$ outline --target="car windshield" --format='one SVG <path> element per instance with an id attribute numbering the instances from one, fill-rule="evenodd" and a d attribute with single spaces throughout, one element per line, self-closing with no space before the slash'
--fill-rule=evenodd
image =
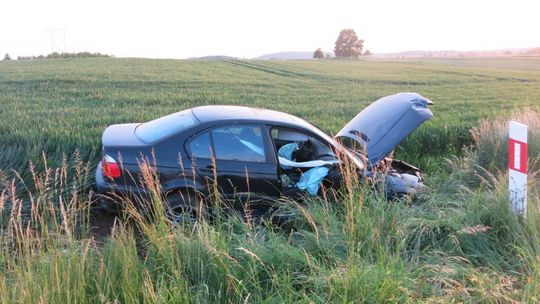
<path id="1" fill-rule="evenodd" d="M 135 130 L 136 136 L 145 143 L 150 143 L 155 142 L 176 133 L 189 128 L 197 124 L 197 121 L 189 109 L 181 112 L 174 113 L 139 125 Z"/>

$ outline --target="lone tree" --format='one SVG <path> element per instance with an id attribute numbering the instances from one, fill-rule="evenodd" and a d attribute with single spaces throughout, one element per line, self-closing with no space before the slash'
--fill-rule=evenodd
<path id="1" fill-rule="evenodd" d="M 363 54 L 363 56 L 371 56 L 372 54 L 370 50 L 368 48 Z"/>
<path id="2" fill-rule="evenodd" d="M 313 58 L 316 59 L 323 59 L 325 56 L 324 52 L 320 49 L 322 48 L 318 48 L 313 54 Z"/>
<path id="3" fill-rule="evenodd" d="M 335 43 L 335 47 L 334 52 L 336 57 L 353 58 L 358 58 L 362 53 L 363 43 L 364 41 L 358 38 L 354 30 L 352 29 L 343 29 L 340 33 L 338 38 Z"/>
<path id="4" fill-rule="evenodd" d="M 11 59 L 11 58 L 9 54 L 7 53 L 6 53 L 3 60 L 6 61 L 12 60 Z"/>

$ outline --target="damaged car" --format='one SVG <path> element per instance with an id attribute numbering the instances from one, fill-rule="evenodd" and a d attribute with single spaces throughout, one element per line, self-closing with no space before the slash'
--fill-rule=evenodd
<path id="1" fill-rule="evenodd" d="M 191 210 L 202 200 L 217 190 L 222 198 L 232 201 L 240 208 L 245 201 L 267 204 L 283 196 L 298 197 L 309 195 L 319 195 L 327 188 L 341 185 L 339 167 L 346 161 L 354 165 L 357 174 L 363 177 L 380 180 L 387 197 L 412 196 L 426 190 L 420 170 L 410 164 L 386 158 L 404 138 L 433 115 L 428 106 L 433 102 L 415 93 L 401 93 L 380 98 L 360 112 L 333 137 L 301 118 L 285 113 L 271 110 L 239 106 L 201 106 L 174 113 L 148 122 L 110 125 L 102 135 L 103 156 L 94 173 L 98 193 L 145 196 L 148 190 L 140 180 L 141 160 L 149 160 L 155 170 L 155 174 L 172 210 L 182 211 Z M 385 167 L 383 177 L 379 174 L 381 166 Z"/>

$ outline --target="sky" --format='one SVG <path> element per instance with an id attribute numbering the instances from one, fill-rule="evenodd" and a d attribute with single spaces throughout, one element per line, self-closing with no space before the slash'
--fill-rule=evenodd
<path id="1" fill-rule="evenodd" d="M 66 52 L 89 51 L 115 55 L 119 57 L 184 58 L 214 55 L 226 55 L 245 58 L 251 58 L 265 54 L 286 51 L 313 51 L 318 48 L 331 52 L 341 29 L 353 28 L 359 37 L 365 40 L 364 46 L 373 53 L 384 53 L 411 50 L 455 50 L 462 51 L 536 47 L 540 47 L 540 0 L 461 0 L 443 1 L 413 0 L 401 1 L 379 0 L 359 1 L 329 0 L 325 1 L 281 0 L 174 1 L 160 0 L 147 1 L 101 0 L 6 0 L 0 6 L 0 55 L 8 53 L 13 57 L 47 54 L 53 51 Z"/>

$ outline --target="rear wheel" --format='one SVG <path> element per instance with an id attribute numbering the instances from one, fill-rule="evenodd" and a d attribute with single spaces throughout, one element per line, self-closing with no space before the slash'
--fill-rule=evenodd
<path id="1" fill-rule="evenodd" d="M 192 190 L 180 190 L 172 192 L 167 195 L 167 204 L 166 209 L 167 217 L 172 223 L 177 224 L 185 224 L 190 223 L 192 224 L 196 222 L 202 210 L 203 196 L 199 193 Z"/>

